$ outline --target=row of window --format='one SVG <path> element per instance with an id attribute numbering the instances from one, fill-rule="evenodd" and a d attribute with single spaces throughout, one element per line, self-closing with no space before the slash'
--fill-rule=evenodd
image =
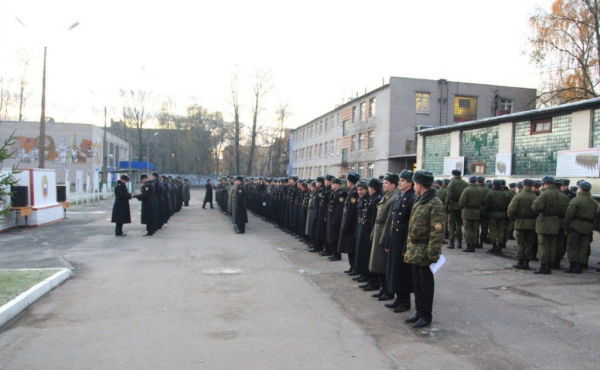
<path id="1" fill-rule="evenodd" d="M 309 178 L 313 179 L 318 176 L 322 176 L 328 174 L 335 176 L 340 176 L 341 171 L 339 167 L 331 166 L 316 166 L 312 167 L 293 167 L 293 174 L 298 176 L 301 178 Z M 374 163 L 364 162 L 366 163 L 353 163 L 348 166 L 349 171 L 358 173 L 361 178 L 370 178 L 374 177 Z"/>
<path id="2" fill-rule="evenodd" d="M 337 113 L 326 118 L 322 119 L 294 132 L 293 137 L 293 141 L 296 142 L 303 141 L 316 136 L 327 133 L 335 129 L 340 127 L 340 113 Z M 359 121 L 363 121 L 376 115 L 376 97 L 361 102 L 359 105 L 352 107 L 352 111 L 351 120 L 344 120 L 344 136 L 347 136 L 347 124 Z"/>
<path id="3" fill-rule="evenodd" d="M 477 97 L 463 96 L 454 96 L 454 122 L 464 122 L 478 119 L 477 118 Z M 416 103 L 415 105 L 417 113 L 430 113 L 430 93 L 426 92 L 416 92 Z M 508 114 L 513 113 L 513 108 L 514 104 L 513 100 L 500 98 L 498 105 L 498 110 L 497 114 Z"/>
<path id="4" fill-rule="evenodd" d="M 328 156 L 339 155 L 339 140 L 333 140 L 299 149 L 293 151 L 293 161 L 295 162 L 299 160 L 307 160 L 315 158 L 328 157 Z M 369 131 L 356 135 L 352 135 L 351 140 L 350 152 L 373 150 L 375 146 L 375 138 L 374 131 Z M 343 154 L 347 159 L 347 149 L 343 149 Z"/>

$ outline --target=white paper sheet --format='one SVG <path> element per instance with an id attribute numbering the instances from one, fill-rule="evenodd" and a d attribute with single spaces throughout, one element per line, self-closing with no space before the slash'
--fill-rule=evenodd
<path id="1" fill-rule="evenodd" d="M 446 260 L 443 254 L 440 254 L 438 262 L 434 263 L 429 266 L 433 274 L 437 274 L 436 273 L 446 262 Z"/>

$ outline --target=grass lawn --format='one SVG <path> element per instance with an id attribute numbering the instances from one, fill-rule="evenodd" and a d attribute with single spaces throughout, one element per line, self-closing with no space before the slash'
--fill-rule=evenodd
<path id="1" fill-rule="evenodd" d="M 5 304 L 30 288 L 61 270 L 58 269 L 40 269 L 38 270 L 0 270 L 0 306 Z"/>

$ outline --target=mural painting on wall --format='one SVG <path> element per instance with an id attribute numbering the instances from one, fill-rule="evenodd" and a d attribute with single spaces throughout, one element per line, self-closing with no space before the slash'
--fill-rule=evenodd
<path id="1" fill-rule="evenodd" d="M 84 164 L 88 163 L 88 158 L 94 158 L 95 162 L 102 161 L 98 156 L 100 143 L 93 144 L 91 140 L 83 139 L 78 134 L 73 134 L 56 142 L 51 136 L 46 135 L 45 148 L 45 159 L 49 161 L 60 163 L 63 170 L 67 168 L 67 163 L 80 164 Z M 40 145 L 39 138 L 30 138 L 19 136 L 17 141 L 14 146 L 15 157 L 23 163 L 35 163 L 39 161 L 39 149 Z"/>

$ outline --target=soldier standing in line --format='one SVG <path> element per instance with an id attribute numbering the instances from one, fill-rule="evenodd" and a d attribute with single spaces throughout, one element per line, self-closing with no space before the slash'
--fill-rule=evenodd
<path id="1" fill-rule="evenodd" d="M 434 292 L 434 276 L 429 266 L 433 263 L 438 262 L 441 252 L 443 239 L 445 216 L 444 205 L 436 195 L 436 190 L 431 188 L 434 178 L 431 172 L 420 170 L 414 174 L 415 191 L 418 195 L 412 210 L 409 226 L 408 244 L 404 259 L 405 262 L 413 265 L 413 279 L 415 299 L 415 315 L 405 320 L 416 328 L 427 326 L 431 324 Z"/>
<path id="2" fill-rule="evenodd" d="M 536 220 L 536 231 L 538 235 L 538 241 L 540 256 L 540 267 L 534 274 L 551 274 L 550 263 L 555 260 L 557 249 L 557 238 L 560 227 L 560 223 L 559 216 L 561 212 L 561 204 L 560 193 L 556 187 L 554 178 L 550 176 L 546 176 L 541 180 L 543 191 L 533 203 L 532 209 L 539 214 Z"/>
<path id="3" fill-rule="evenodd" d="M 170 184 L 166 175 L 161 175 L 161 181 L 163 188 L 163 204 L 165 205 L 164 210 L 164 221 L 163 219 L 164 224 L 167 224 L 171 216 L 172 212 L 172 207 L 170 201 Z"/>
<path id="4" fill-rule="evenodd" d="M 469 179 L 469 184 L 462 193 L 459 202 L 462 209 L 462 217 L 464 225 L 466 248 L 463 252 L 475 253 L 475 247 L 478 243 L 480 215 L 480 212 L 485 199 L 484 194 L 480 187 L 477 184 L 477 177 L 472 175 Z"/>
<path id="5" fill-rule="evenodd" d="M 570 182 L 570 180 L 568 179 L 562 179 L 561 182 L 562 182 L 561 191 L 571 199 L 571 200 L 574 199 L 577 195 L 575 192 L 571 191 L 570 186 L 569 188 Z"/>
<path id="6" fill-rule="evenodd" d="M 448 193 L 446 197 L 445 204 L 448 216 L 448 226 L 450 242 L 449 249 L 455 249 L 455 237 L 458 241 L 457 248 L 462 249 L 462 225 L 461 208 L 459 202 L 460 197 L 463 191 L 467 187 L 467 183 L 461 178 L 461 171 L 457 170 L 453 170 L 452 173 L 453 177 L 448 186 Z"/>
<path id="7" fill-rule="evenodd" d="M 333 255 L 331 247 L 327 241 L 327 224 L 328 210 L 329 202 L 331 194 L 331 181 L 334 177 L 330 175 L 326 175 L 324 181 L 324 186 L 322 186 L 320 197 L 319 221 L 317 224 L 317 237 L 324 242 L 323 251 L 319 255 L 326 257 L 329 257 Z"/>
<path id="8" fill-rule="evenodd" d="M 236 189 L 234 193 L 235 212 L 235 216 L 234 220 L 237 227 L 236 234 L 245 234 L 245 226 L 248 222 L 246 200 L 246 196 L 247 192 L 246 188 L 243 184 L 244 180 L 242 176 L 237 176 L 235 179 Z"/>
<path id="9" fill-rule="evenodd" d="M 371 237 L 373 227 L 374 227 L 377 215 L 378 204 L 382 196 L 382 183 L 380 179 L 376 178 L 371 178 L 368 183 L 360 182 L 357 186 L 360 197 L 359 204 L 359 223 L 357 233 L 356 258 L 356 267 L 358 272 L 362 275 L 355 280 L 368 283 L 358 287 L 365 291 L 378 290 L 380 287 L 377 275 L 372 273 L 369 269 L 369 264 L 372 246 L 373 245 Z"/>
<path id="10" fill-rule="evenodd" d="M 323 253 L 323 245 L 324 241 L 318 232 L 319 223 L 320 224 L 324 223 L 323 222 L 321 214 L 321 209 L 325 206 L 322 200 L 323 196 L 323 192 L 325 179 L 321 176 L 317 177 L 315 182 L 316 190 L 314 197 L 314 202 L 313 206 L 311 228 L 310 233 L 313 246 L 308 252 L 314 252 Z"/>
<path id="11" fill-rule="evenodd" d="M 344 205 L 340 231 L 340 235 L 338 245 L 338 253 L 343 253 L 348 254 L 348 260 L 350 268 L 344 272 L 349 274 L 352 276 L 357 275 L 355 268 L 356 233 L 358 218 L 358 205 L 359 195 L 355 185 L 359 181 L 360 177 L 357 173 L 352 172 L 347 175 L 348 186 L 349 190 Z"/>
<path id="12" fill-rule="evenodd" d="M 439 197 L 441 201 L 445 204 L 447 196 L 448 188 L 449 182 L 450 184 L 450 179 L 443 179 L 441 189 L 437 192 Z M 445 233 L 443 238 L 448 239 L 449 235 L 448 228 L 447 216 L 448 218 L 447 212 L 446 214 Z M 443 244 L 447 244 L 447 240 L 444 240 Z"/>
<path id="13" fill-rule="evenodd" d="M 391 221 L 388 222 L 389 215 L 395 197 L 398 193 L 397 186 L 399 182 L 399 178 L 398 174 L 391 173 L 387 173 L 384 178 L 383 186 L 384 194 L 378 205 L 377 218 L 372 233 L 372 246 L 369 267 L 370 271 L 378 275 L 380 289 L 379 293 L 371 295 L 381 301 L 389 300 L 394 298 L 387 285 L 386 273 L 387 267 L 387 254 L 384 249 L 387 249 L 389 231 L 391 227 Z"/>
<path id="14" fill-rule="evenodd" d="M 522 183 L 523 186 L 521 191 L 515 195 L 509 205 L 507 213 L 508 217 L 513 221 L 516 232 L 517 248 L 517 253 L 518 263 L 512 266 L 515 268 L 529 270 L 529 262 L 533 256 L 533 244 L 536 237 L 535 230 L 535 220 L 538 214 L 533 211 L 532 205 L 537 197 L 532 191 L 533 181 L 529 179 L 525 179 Z"/>
<path id="15" fill-rule="evenodd" d="M 155 233 L 156 219 L 155 211 L 154 207 L 153 200 L 154 189 L 151 182 L 148 179 L 148 175 L 143 173 L 140 177 L 142 184 L 141 189 L 141 193 L 135 196 L 138 200 L 142 202 L 141 213 L 141 223 L 146 225 L 147 233 L 142 236 L 151 236 Z"/>
<path id="16" fill-rule="evenodd" d="M 587 248 L 590 243 L 590 236 L 592 233 L 598 217 L 598 203 L 590 196 L 591 184 L 585 181 L 578 183 L 579 188 L 577 196 L 569 202 L 564 221 L 564 227 L 567 233 L 567 250 L 569 262 L 569 268 L 564 272 L 582 274 L 582 263 L 587 265 L 588 257 L 588 253 Z"/>
<path id="17" fill-rule="evenodd" d="M 400 313 L 410 310 L 411 305 L 410 294 L 414 292 L 413 288 L 412 273 L 412 266 L 404 262 L 410 217 L 416 197 L 413 187 L 413 172 L 408 170 L 404 170 L 400 173 L 399 192 L 392 205 L 389 217 L 391 226 L 389 233 L 389 242 L 386 251 L 388 253 L 386 274 L 389 291 L 397 297 L 393 303 L 384 304 L 388 308 L 393 308 L 395 313 Z"/>
<path id="18" fill-rule="evenodd" d="M 123 231 L 123 225 L 131 223 L 131 218 L 129 201 L 133 196 L 128 190 L 126 185 L 130 178 L 126 175 L 121 175 L 120 180 L 118 180 L 114 189 L 115 199 L 112 212 L 111 222 L 116 224 L 115 232 L 115 236 L 127 236 Z"/>
<path id="19" fill-rule="evenodd" d="M 154 188 L 154 192 L 153 199 L 155 208 L 156 222 L 156 230 L 161 230 L 164 224 L 163 219 L 164 206 L 163 191 L 163 187 L 160 181 L 160 176 L 157 172 L 153 172 L 151 181 Z"/>
<path id="20" fill-rule="evenodd" d="M 509 203 L 508 194 L 502 189 L 501 180 L 493 180 L 493 187 L 486 197 L 484 202 L 485 210 L 489 219 L 489 232 L 492 243 L 491 253 L 500 253 L 505 244 L 505 230 L 508 205 Z"/>
<path id="21" fill-rule="evenodd" d="M 509 218 L 507 218 L 508 227 L 507 232 L 508 232 L 506 240 L 516 240 L 514 234 L 514 222 Z M 509 204 L 517 193 L 518 184 L 516 183 L 510 183 L 509 186 L 510 193 L 509 196 Z"/>
<path id="22" fill-rule="evenodd" d="M 183 180 L 183 198 L 184 206 L 187 207 L 189 206 L 189 202 L 191 198 L 190 189 L 189 179 L 185 178 Z"/>
<path id="23" fill-rule="evenodd" d="M 557 244 L 556 255 L 553 261 L 551 261 L 551 269 L 560 270 L 560 262 L 564 257 L 566 253 L 567 247 L 567 232 L 564 226 L 564 220 L 567 208 L 569 203 L 571 199 L 563 192 L 559 190 L 559 198 L 561 202 L 561 210 L 559 216 L 559 232 L 557 238 Z M 562 185 L 562 180 L 556 180 L 555 184 L 557 189 L 561 189 Z"/>
<path id="24" fill-rule="evenodd" d="M 476 248 L 483 249 L 483 245 L 489 237 L 489 222 L 488 217 L 485 211 L 484 204 L 483 202 L 480 212 L 480 220 L 481 230 L 479 238 L 479 242 Z M 479 187 L 482 191 L 482 197 L 484 201 L 490 191 L 490 189 L 486 186 L 485 181 L 485 177 L 481 176 L 477 178 L 477 183 Z"/>
<path id="25" fill-rule="evenodd" d="M 331 261 L 337 261 L 341 260 L 341 254 L 338 250 L 338 244 L 340 237 L 340 231 L 343 214 L 345 199 L 346 199 L 347 193 L 342 190 L 342 180 L 338 178 L 334 178 L 331 182 L 332 195 L 331 196 L 329 202 L 327 218 L 327 241 L 332 251 L 332 256 L 328 259 Z"/>
<path id="26" fill-rule="evenodd" d="M 310 185 L 310 193 L 308 199 L 308 204 L 306 216 L 306 222 L 305 233 L 309 241 L 309 252 L 312 252 L 314 248 L 314 242 L 312 230 L 313 222 L 313 212 L 315 208 L 315 201 L 317 197 L 316 193 L 318 189 L 315 180 Z"/>

